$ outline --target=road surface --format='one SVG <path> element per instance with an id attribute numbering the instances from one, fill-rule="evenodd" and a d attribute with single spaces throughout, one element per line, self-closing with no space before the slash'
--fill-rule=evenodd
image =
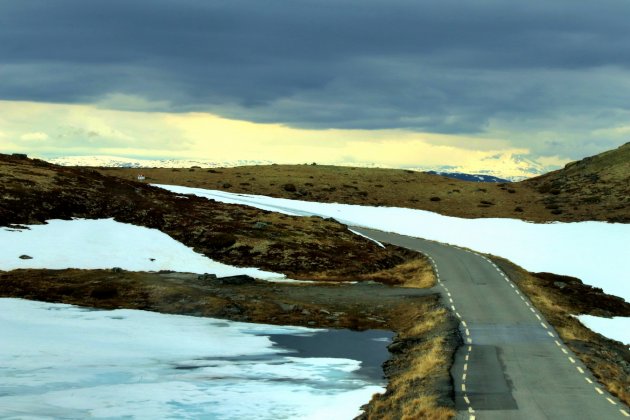
<path id="1" fill-rule="evenodd" d="M 451 373 L 454 380 L 456 408 L 460 419 L 616 419 L 630 417 L 626 406 L 606 392 L 574 354 L 563 343 L 555 331 L 503 272 L 488 259 L 471 251 L 431 241 L 363 228 L 351 228 L 373 239 L 422 252 L 431 259 L 438 278 L 443 300 L 459 318 L 464 345 L 458 349 Z"/>

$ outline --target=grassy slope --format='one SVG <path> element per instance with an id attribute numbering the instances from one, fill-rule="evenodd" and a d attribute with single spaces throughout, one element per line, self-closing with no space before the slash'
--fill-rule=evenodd
<path id="1" fill-rule="evenodd" d="M 534 188 L 543 196 L 542 200 L 548 208 L 557 208 L 564 212 L 572 212 L 579 215 L 581 219 L 608 220 L 626 223 L 630 222 L 630 142 L 616 149 L 569 164 L 563 169 L 523 182 L 523 184 Z"/>
<path id="2" fill-rule="evenodd" d="M 292 217 L 242 206 L 224 204 L 194 197 L 180 198 L 169 192 L 140 183 L 102 175 L 90 169 L 65 168 L 30 159 L 19 159 L 0 154 L 0 225 L 39 223 L 55 218 L 68 219 L 72 217 L 91 218 L 114 218 L 119 221 L 158 229 L 179 241 L 216 260 L 238 266 L 251 266 L 284 273 L 295 278 L 310 278 L 314 276 L 323 280 L 353 280 L 358 276 L 378 273 L 417 258 L 417 254 L 392 247 L 382 249 L 370 241 L 350 233 L 344 225 L 317 217 Z"/>
<path id="3" fill-rule="evenodd" d="M 211 169 L 141 169 L 148 182 L 170 184 L 314 201 L 413 208 L 427 210 L 447 215 L 467 218 L 496 217 L 519 218 L 535 222 L 597 220 L 630 222 L 630 143 L 619 148 L 570 165 L 565 169 L 523 182 L 502 184 L 467 182 L 430 174 L 401 170 L 341 167 L 317 165 L 280 165 Z M 136 169 L 100 169 L 100 172 L 133 180 L 140 171 Z"/>

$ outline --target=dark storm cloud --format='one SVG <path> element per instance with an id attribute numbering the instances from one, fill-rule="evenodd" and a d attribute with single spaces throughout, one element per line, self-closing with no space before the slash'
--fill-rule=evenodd
<path id="1" fill-rule="evenodd" d="M 589 123 L 582 118 L 557 131 L 591 130 L 608 127 L 628 118 L 630 90 L 630 3 L 626 0 L 577 1 L 569 0 L 514 2 L 505 1 L 331 0 L 134 0 L 93 1 L 75 0 L 0 1 L 0 98 L 57 102 L 97 102 L 111 94 L 122 93 L 168 104 L 168 111 L 209 111 L 230 117 L 313 128 L 398 128 L 449 133 L 481 134 L 493 125 L 545 130 L 575 116 L 591 116 Z M 550 141 L 533 146 L 568 155 L 574 147 L 571 143 Z"/>

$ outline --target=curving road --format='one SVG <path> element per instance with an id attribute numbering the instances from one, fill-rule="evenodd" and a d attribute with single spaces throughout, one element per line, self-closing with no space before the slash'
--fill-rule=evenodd
<path id="1" fill-rule="evenodd" d="M 630 417 L 627 407 L 606 392 L 574 354 L 566 347 L 553 329 L 504 273 L 485 257 L 465 249 L 421 239 L 357 227 L 351 228 L 373 239 L 422 252 L 429 257 L 434 265 L 443 299 L 459 319 L 464 345 L 458 349 L 451 372 L 454 381 L 456 408 L 460 419 L 616 419 Z"/>

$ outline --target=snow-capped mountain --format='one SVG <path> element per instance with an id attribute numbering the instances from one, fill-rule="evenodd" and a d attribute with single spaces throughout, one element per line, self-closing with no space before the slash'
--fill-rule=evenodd
<path id="1" fill-rule="evenodd" d="M 546 173 L 559 168 L 559 166 L 546 166 L 522 154 L 510 153 L 501 153 L 470 161 L 460 165 L 420 166 L 408 169 L 428 171 L 434 171 L 438 173 L 453 173 L 483 175 L 495 177 L 513 181 L 519 181 Z"/>
<path id="2" fill-rule="evenodd" d="M 402 168 L 404 169 L 420 171 L 432 171 L 439 174 L 469 180 L 487 182 L 518 181 L 549 172 L 559 168 L 540 164 L 524 155 L 512 153 L 501 153 L 468 161 L 463 164 L 455 165 L 421 165 Z M 230 167 L 257 165 L 269 165 L 276 162 L 265 160 L 245 160 L 223 161 L 196 160 L 184 159 L 164 159 L 160 160 L 138 159 L 114 156 L 97 155 L 95 156 L 73 156 L 43 159 L 51 163 L 64 166 L 111 167 L 140 168 L 187 168 L 195 166 L 203 168 Z M 335 162 L 339 166 L 349 166 L 371 168 L 394 168 L 391 166 L 382 165 L 371 162 Z"/>
<path id="3" fill-rule="evenodd" d="M 169 159 L 159 160 L 137 159 L 113 156 L 99 155 L 96 156 L 74 156 L 45 159 L 43 159 L 51 163 L 63 166 L 111 167 L 136 168 L 187 168 L 197 166 L 203 168 L 230 167 L 254 165 L 266 165 L 274 163 L 270 161 L 246 160 L 224 161 L 219 162 L 203 160 L 189 160 Z"/>

